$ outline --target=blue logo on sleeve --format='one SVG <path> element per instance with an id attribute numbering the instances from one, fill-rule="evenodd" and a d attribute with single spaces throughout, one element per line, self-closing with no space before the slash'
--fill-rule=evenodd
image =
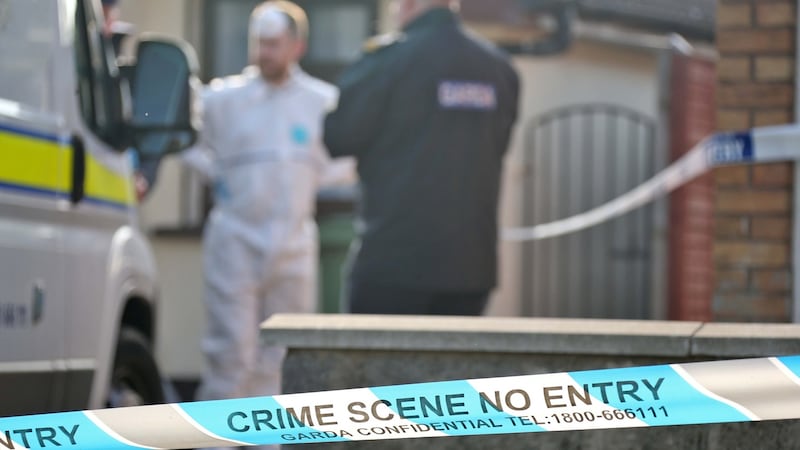
<path id="1" fill-rule="evenodd" d="M 220 179 L 215 180 L 213 186 L 214 200 L 221 203 L 227 201 L 231 198 L 231 194 L 225 181 L 221 177 Z"/>
<path id="2" fill-rule="evenodd" d="M 292 125 L 291 133 L 291 137 L 294 144 L 302 146 L 309 144 L 310 140 L 310 135 L 308 130 L 303 126 L 298 124 Z"/>

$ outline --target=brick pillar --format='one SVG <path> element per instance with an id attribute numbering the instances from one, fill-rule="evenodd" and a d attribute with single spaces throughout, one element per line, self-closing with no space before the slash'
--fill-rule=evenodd
<path id="1" fill-rule="evenodd" d="M 791 234 L 793 175 L 792 162 L 720 168 L 713 171 L 716 185 L 714 262 L 716 278 L 713 311 L 715 320 L 783 322 L 791 320 Z M 720 130 L 736 130 L 759 126 L 792 123 L 794 109 L 796 0 L 719 0 L 717 19 L 717 45 L 719 52 L 717 102 L 717 123 Z"/>
<path id="2" fill-rule="evenodd" d="M 668 319 L 675 320 L 709 321 L 713 318 L 710 300 L 713 294 L 713 246 L 714 186 L 712 174 L 705 174 L 676 190 L 669 198 Z M 715 63 L 705 58 L 688 56 L 676 52 L 671 56 L 670 85 L 670 159 L 675 162 L 705 137 L 714 132 L 715 126 L 714 102 L 716 78 Z"/>

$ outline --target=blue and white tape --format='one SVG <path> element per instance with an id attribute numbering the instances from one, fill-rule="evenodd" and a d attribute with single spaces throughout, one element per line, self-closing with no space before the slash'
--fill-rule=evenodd
<path id="1" fill-rule="evenodd" d="M 588 211 L 557 221 L 530 227 L 510 228 L 503 230 L 502 237 L 509 241 L 525 241 L 546 239 L 580 231 L 620 216 L 665 195 L 714 167 L 733 164 L 790 161 L 800 159 L 800 125 L 785 125 L 756 128 L 745 132 L 716 134 L 702 141 L 682 157 L 647 181 L 621 196 Z"/>
<path id="2" fill-rule="evenodd" d="M 441 437 L 737 422 L 800 418 L 800 356 L 779 357 L 652 366 L 440 382 L 239 399 L 0 418 L 0 449 L 42 449 L 55 447 L 106 450 L 190 448 Z"/>

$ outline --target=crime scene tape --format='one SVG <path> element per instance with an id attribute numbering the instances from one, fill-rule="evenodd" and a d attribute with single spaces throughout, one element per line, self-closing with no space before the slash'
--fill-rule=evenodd
<path id="1" fill-rule="evenodd" d="M 508 228 L 502 231 L 502 238 L 509 241 L 523 241 L 540 240 L 573 233 L 596 225 L 625 214 L 672 191 L 714 167 L 733 164 L 790 161 L 800 159 L 800 125 L 787 125 L 755 128 L 745 132 L 715 134 L 703 140 L 682 157 L 647 181 L 621 196 L 590 210 L 561 220 L 529 227 Z"/>
<path id="2" fill-rule="evenodd" d="M 62 447 L 91 450 L 197 448 L 224 446 L 309 443 L 543 432 L 795 419 L 800 418 L 800 356 L 775 357 L 610 369 L 439 382 L 225 400 L 0 418 L 0 447 L 11 450 Z"/>

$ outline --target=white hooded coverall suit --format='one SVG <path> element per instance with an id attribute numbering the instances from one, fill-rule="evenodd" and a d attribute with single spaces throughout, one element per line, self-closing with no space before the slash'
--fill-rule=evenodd
<path id="1" fill-rule="evenodd" d="M 198 145 L 184 155 L 184 160 L 207 177 L 214 185 L 215 203 L 204 232 L 204 260 L 208 329 L 202 343 L 208 366 L 197 397 L 203 400 L 280 394 L 280 369 L 286 349 L 258 344 L 259 324 L 275 312 L 314 312 L 316 303 L 318 240 L 314 216 L 316 193 L 320 185 L 349 179 L 355 171 L 352 161 L 331 161 L 322 143 L 321 128 L 325 112 L 335 104 L 337 92 L 333 86 L 313 78 L 294 66 L 288 81 L 278 87 L 267 83 L 255 68 L 249 68 L 241 75 L 213 83 L 204 96 L 204 127 Z"/>

